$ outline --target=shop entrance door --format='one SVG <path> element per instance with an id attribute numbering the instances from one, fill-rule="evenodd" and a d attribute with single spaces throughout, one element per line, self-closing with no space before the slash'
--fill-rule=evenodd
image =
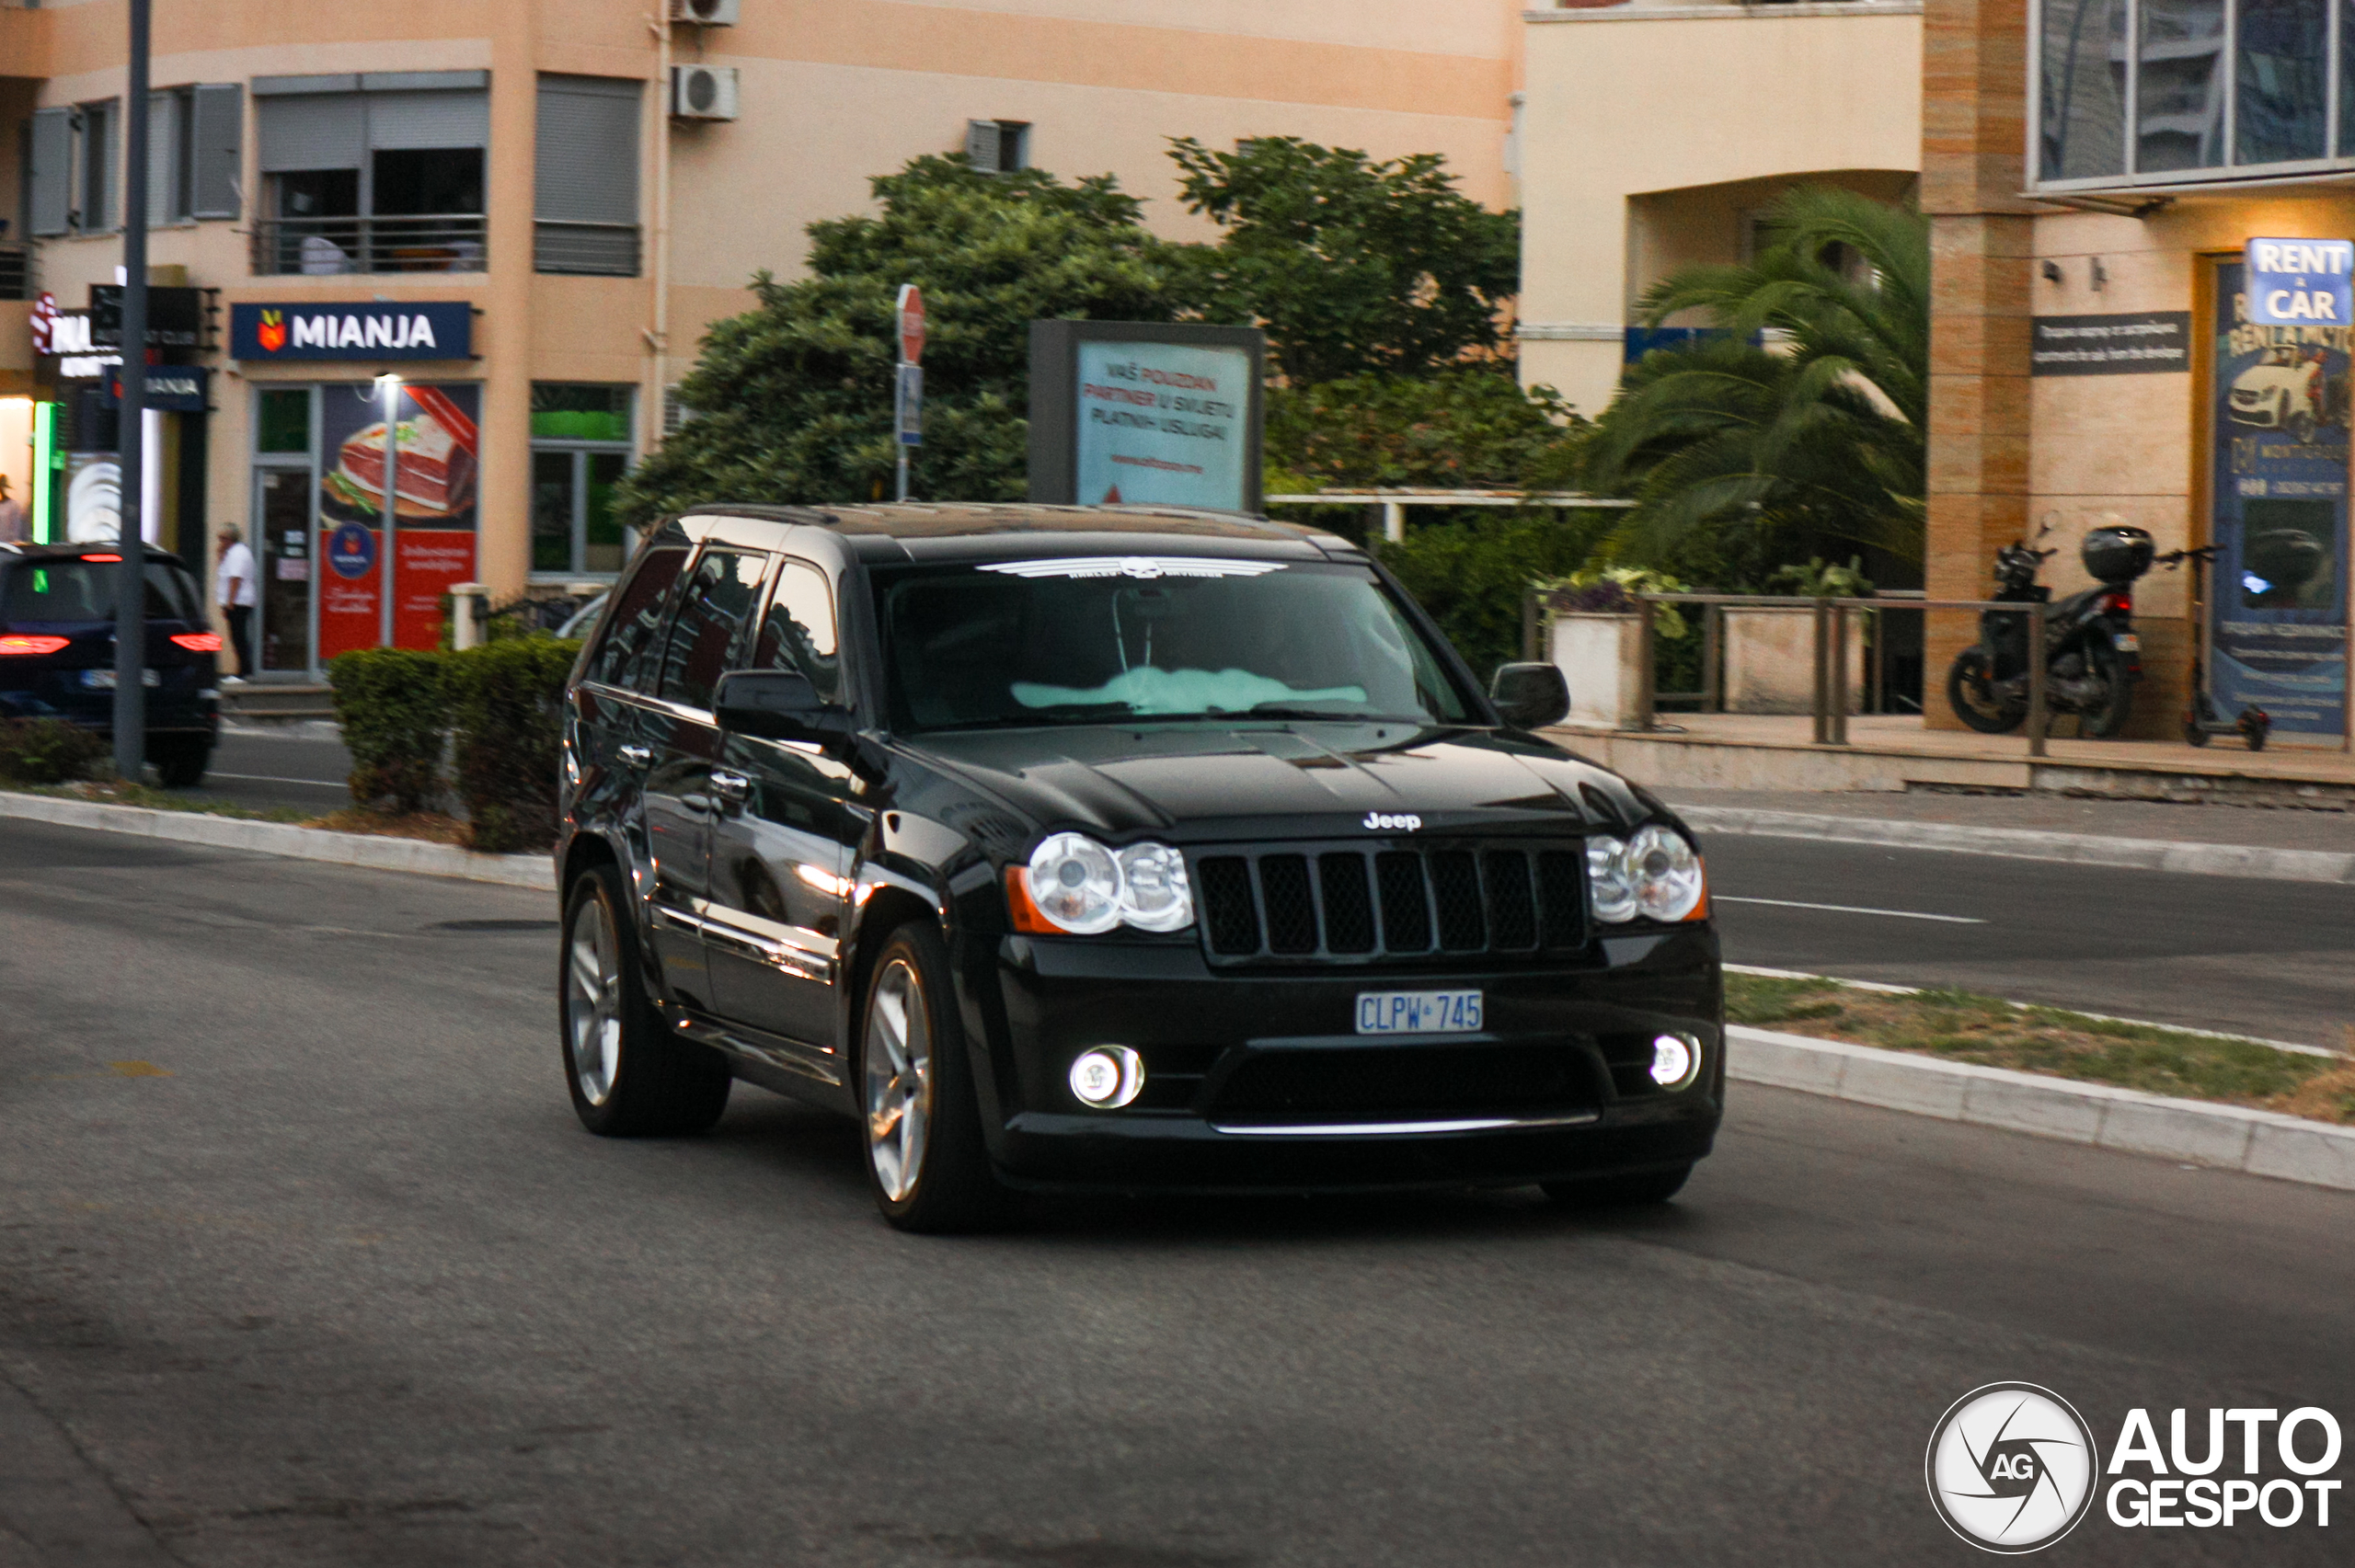
<path id="1" fill-rule="evenodd" d="M 256 467 L 253 515 L 257 521 L 260 611 L 256 636 L 261 672 L 274 674 L 307 674 L 313 670 L 314 635 L 312 553 L 312 485 L 308 464 L 301 467 Z"/>

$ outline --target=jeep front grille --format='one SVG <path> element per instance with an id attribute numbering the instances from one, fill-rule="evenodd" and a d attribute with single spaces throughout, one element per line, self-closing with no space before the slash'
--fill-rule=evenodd
<path id="1" fill-rule="evenodd" d="M 1432 843 L 1403 848 L 1360 844 L 1206 851 L 1196 854 L 1191 871 L 1205 945 L 1213 963 L 1372 963 L 1411 959 L 1527 957 L 1582 945 L 1587 935 L 1583 844 L 1571 841 L 1536 843 Z"/>

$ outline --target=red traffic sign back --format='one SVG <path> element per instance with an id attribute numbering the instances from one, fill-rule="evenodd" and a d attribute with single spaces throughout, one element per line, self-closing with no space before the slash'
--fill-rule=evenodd
<path id="1" fill-rule="evenodd" d="M 902 286 L 898 297 L 898 328 L 901 362 L 913 364 L 921 361 L 925 338 L 926 318 L 923 296 L 917 285 L 910 284 Z"/>

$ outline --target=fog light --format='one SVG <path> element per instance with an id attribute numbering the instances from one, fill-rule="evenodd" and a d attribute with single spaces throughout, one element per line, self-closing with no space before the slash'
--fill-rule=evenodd
<path id="1" fill-rule="evenodd" d="M 1664 1088 L 1680 1088 L 1690 1082 L 1696 1074 L 1700 1059 L 1698 1041 L 1690 1036 L 1660 1035 L 1653 1042 L 1653 1059 L 1649 1070 L 1655 1082 Z"/>
<path id="2" fill-rule="evenodd" d="M 1128 1105 L 1139 1095 L 1145 1077 L 1142 1059 L 1134 1050 L 1120 1045 L 1091 1048 L 1076 1058 L 1070 1068 L 1069 1082 L 1074 1096 L 1092 1108 L 1111 1109 Z"/>

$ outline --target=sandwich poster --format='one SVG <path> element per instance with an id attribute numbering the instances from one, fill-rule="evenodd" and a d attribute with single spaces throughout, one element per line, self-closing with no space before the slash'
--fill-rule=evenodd
<path id="1" fill-rule="evenodd" d="M 403 385 L 393 422 L 391 469 L 396 546 L 392 562 L 396 647 L 425 648 L 438 646 L 442 597 L 454 584 L 476 578 L 479 387 L 474 384 Z M 381 638 L 387 444 L 385 400 L 372 383 L 327 387 L 321 392 L 322 464 L 319 492 L 320 658 L 377 645 Z"/>

